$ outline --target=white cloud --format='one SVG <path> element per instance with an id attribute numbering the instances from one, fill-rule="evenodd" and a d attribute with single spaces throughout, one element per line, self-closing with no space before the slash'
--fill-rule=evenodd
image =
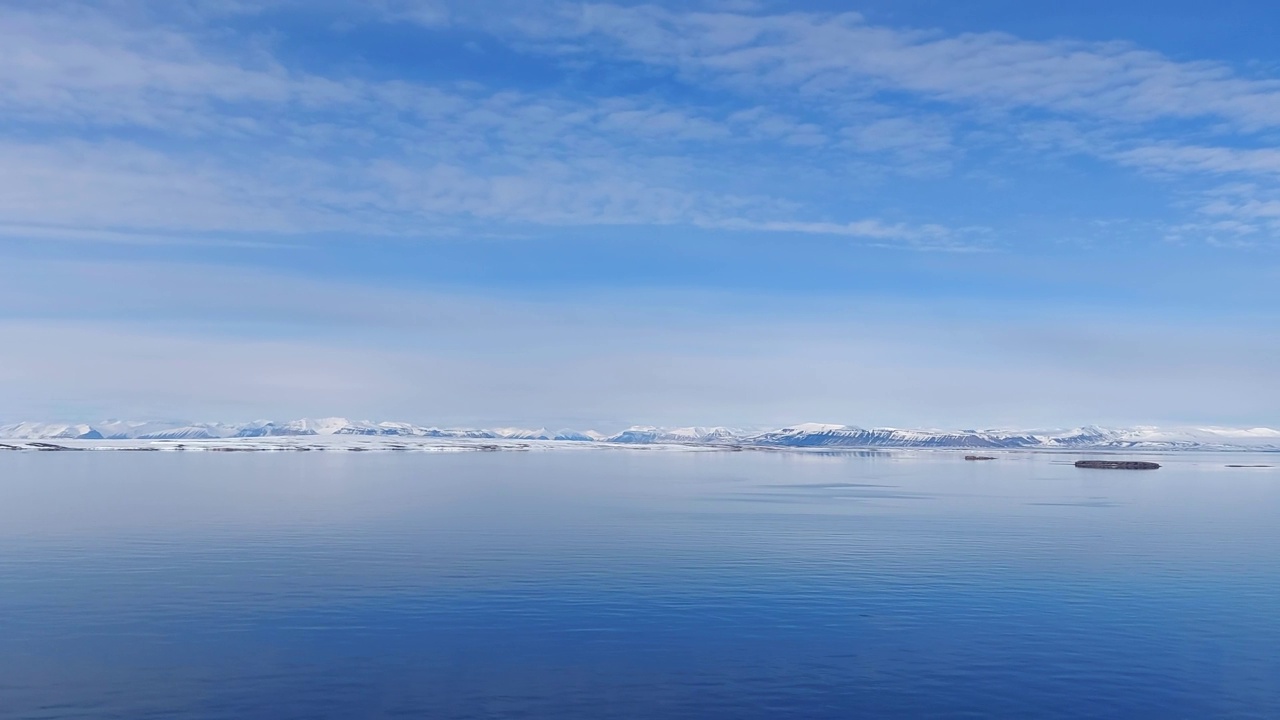
<path id="1" fill-rule="evenodd" d="M 846 128 L 844 132 L 851 142 L 860 149 L 872 152 L 891 151 L 910 155 L 949 150 L 952 146 L 949 130 L 943 123 L 904 118 L 891 118 L 872 121 L 863 125 Z"/>
<path id="2" fill-rule="evenodd" d="M 547 15 L 513 18 L 507 26 L 535 41 L 546 37 L 557 52 L 584 51 L 584 47 L 564 44 L 575 40 L 609 42 L 609 51 L 643 62 L 673 66 L 692 77 L 719 78 L 738 88 L 788 88 L 833 99 L 833 92 L 858 96 L 868 91 L 869 80 L 884 88 L 907 90 L 947 101 L 988 103 L 1102 117 L 1129 122 L 1166 118 L 1220 118 L 1248 131 L 1280 125 L 1280 81 L 1241 78 L 1228 65 L 1210 62 L 1177 62 L 1155 52 L 1119 42 L 1029 41 L 1001 33 L 975 33 L 947 36 L 934 32 L 870 25 L 857 13 L 827 14 L 812 13 L 762 14 L 687 12 L 648 6 L 563 3 Z"/>
<path id="3" fill-rule="evenodd" d="M 738 218 L 699 221 L 695 224 L 706 227 L 754 232 L 785 233 L 808 235 L 824 235 L 872 240 L 895 246 L 926 250 L 961 251 L 977 251 L 987 248 L 981 237 L 986 229 L 968 228 L 961 232 L 937 225 L 923 225 L 915 226 L 902 223 L 891 224 L 875 219 L 841 223 L 826 222 L 770 221 L 755 221 Z"/>
<path id="4" fill-rule="evenodd" d="M 860 192 L 892 178 L 943 178 L 965 159 L 1010 142 L 1036 160 L 1048 153 L 1086 153 L 1127 167 L 1174 176 L 1254 176 L 1273 184 L 1280 155 L 1247 135 L 1280 117 L 1280 84 L 1245 77 L 1223 64 L 1178 62 L 1141 48 L 1119 43 L 1034 42 L 996 33 L 959 35 L 875 26 L 855 14 L 767 13 L 757 6 L 719 5 L 715 13 L 605 4 L 479 6 L 408 0 L 345 8 L 349 23 L 371 20 L 488 28 L 517 47 L 585 59 L 630 60 L 676 70 L 684 81 L 728 89 L 735 100 L 705 105 L 658 95 L 597 96 L 378 79 L 351 73 L 324 77 L 274 56 L 270 43 L 214 30 L 224 14 L 256 12 L 261 6 L 236 2 L 174 5 L 60 3 L 0 6 L 0 109 L 11 122 L 0 145 L 0 224 L 99 238 L 185 233 L 454 233 L 480 225 L 634 225 L 823 234 L 933 247 L 966 234 L 921 202 L 911 223 L 886 219 Z M 1196 121 L 1202 143 L 1163 141 L 1143 123 L 1164 119 Z M 1265 204 L 1205 202 L 1206 212 L 1245 222 Z M 822 191 L 833 182 L 850 186 L 836 201 Z"/>
<path id="5" fill-rule="evenodd" d="M 1116 153 L 1115 158 L 1121 163 L 1158 171 L 1190 173 L 1229 174 L 1235 173 L 1272 175 L 1280 174 L 1280 150 L 1269 148 L 1242 149 L 1238 148 L 1162 144 L 1135 148 Z"/>
<path id="6" fill-rule="evenodd" d="M 1195 221 L 1181 224 L 1170 229 L 1169 236 L 1176 241 L 1201 237 L 1214 245 L 1255 246 L 1280 238 L 1280 188 L 1273 186 L 1261 186 L 1255 183 L 1231 183 L 1199 193 L 1198 211 L 1201 217 Z"/>
<path id="7" fill-rule="evenodd" d="M 63 12 L 6 6 L 0 9 L 0 107 L 9 117 L 36 120 L 56 119 L 79 126 L 114 125 L 140 126 L 178 133 L 198 133 L 252 129 L 252 113 L 244 112 L 245 104 L 269 103 L 314 106 L 349 100 L 349 88 L 328 79 L 290 74 L 271 57 L 258 51 L 242 52 L 233 57 L 216 55 L 198 44 L 191 35 L 154 24 L 125 24 L 89 6 L 76 6 Z"/>
<path id="8" fill-rule="evenodd" d="M 0 217 L 8 225 L 21 224 L 82 231 L 122 229 L 153 230 L 294 232 L 303 228 L 288 207 L 301 201 L 288 185 L 271 183 L 263 173 L 245 174 L 189 156 L 181 159 L 130 143 L 65 141 L 54 144 L 0 142 Z"/>
<path id="9" fill-rule="evenodd" d="M 816 123 L 804 122 L 763 106 L 756 106 L 734 112 L 727 119 L 728 123 L 739 128 L 751 138 L 780 141 L 792 147 L 818 147 L 828 144 L 829 138 L 826 131 Z"/>
<path id="10" fill-rule="evenodd" d="M 469 15 L 468 20 L 527 50 L 561 57 L 571 64 L 624 60 L 671 70 L 686 84 L 735 94 L 747 107 L 728 119 L 758 137 L 772 137 L 799 147 L 836 148 L 865 163 L 878 158 L 880 167 L 862 175 L 944 176 L 967 151 L 1026 152 L 1022 167 L 1034 166 L 1037 156 L 1081 153 L 1152 174 L 1177 185 L 1180 176 L 1277 174 L 1280 156 L 1258 132 L 1280 125 L 1280 79 L 1251 77 L 1222 62 L 1176 60 L 1125 42 L 1031 41 L 1001 33 L 946 34 L 935 31 L 872 25 L 856 13 L 767 13 L 758 8 L 719 7 L 710 12 L 672 6 L 601 3 L 561 3 L 497 15 Z M 1170 121 L 1181 124 L 1177 138 L 1166 140 Z"/>
<path id="11" fill-rule="evenodd" d="M 298 233 L 354 231 L 364 234 L 412 234 L 427 226 L 435 233 L 478 220 L 508 224 L 728 226 L 740 219 L 756 223 L 805 222 L 805 209 L 792 199 L 733 188 L 732 178 L 772 172 L 739 160 L 738 147 L 776 143 L 778 162 L 789 162 L 782 149 L 825 144 L 822 129 L 766 110 L 756 114 L 678 106 L 645 97 L 573 98 L 462 86 L 319 76 L 286 67 L 260 45 L 235 42 L 197 27 L 182 31 L 139 10 L 128 13 L 68 2 L 39 8 L 0 8 L 0 109 L 28 128 L 0 146 L 0 223 L 85 237 L 112 238 L 111 233 Z M 384 3 L 381 13 L 435 23 L 445 7 L 437 2 Z M 215 13 L 248 11 L 226 6 Z"/>

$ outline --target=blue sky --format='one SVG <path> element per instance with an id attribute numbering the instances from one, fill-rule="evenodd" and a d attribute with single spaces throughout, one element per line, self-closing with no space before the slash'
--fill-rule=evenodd
<path id="1" fill-rule="evenodd" d="M 612 427 L 628 423 L 772 425 L 803 421 L 958 427 L 1100 423 L 1277 425 L 1280 343 L 1280 59 L 1273 47 L 1280 11 L 1263 2 L 1079 2 L 1054 6 L 1006 1 L 604 3 L 391 1 L 0 2 L 0 334 L 0 419 L 92 419 L 109 416 L 224 420 L 333 414 L 451 424 L 512 423 Z"/>

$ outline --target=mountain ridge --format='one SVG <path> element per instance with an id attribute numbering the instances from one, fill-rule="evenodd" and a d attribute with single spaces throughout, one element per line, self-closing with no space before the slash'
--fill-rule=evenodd
<path id="1" fill-rule="evenodd" d="M 60 423 L 28 422 L 0 425 L 0 439 L 23 440 L 231 440 L 242 438 L 299 437 L 341 435 L 384 437 L 518 440 L 635 445 L 665 445 L 736 446 L 792 448 L 906 448 L 969 449 L 1232 450 L 1280 451 L 1280 430 L 1268 428 L 1158 427 L 1106 428 L 1092 425 L 1063 430 L 962 430 L 874 428 L 835 424 L 807 423 L 762 431 L 717 427 L 680 427 L 634 426 L 610 435 L 588 430 L 504 427 L 500 428 L 443 428 L 402 422 L 355 420 L 340 418 L 304 419 L 285 421 L 258 420 L 244 423 L 196 423 L 110 420 L 99 423 Z"/>

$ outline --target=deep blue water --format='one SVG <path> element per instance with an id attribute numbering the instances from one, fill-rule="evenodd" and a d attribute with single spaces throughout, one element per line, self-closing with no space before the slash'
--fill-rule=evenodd
<path id="1" fill-rule="evenodd" d="M 98 453 L 0 454 L 0 718 L 1159 718 L 1280 718 L 1280 469 L 1224 467 L 1231 462 L 1280 464 L 1276 456 L 1173 455 L 1154 472 L 1076 470 L 1061 456 L 1027 454 L 977 464 L 950 453 L 797 454 L 567 451 L 446 455 L 347 453 L 223 454 Z"/>

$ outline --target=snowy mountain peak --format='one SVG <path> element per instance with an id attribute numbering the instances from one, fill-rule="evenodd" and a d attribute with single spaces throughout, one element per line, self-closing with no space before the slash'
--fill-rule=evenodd
<path id="1" fill-rule="evenodd" d="M 0 426 L 0 439 L 51 440 L 85 439 L 200 440 L 302 436 L 362 436 L 582 442 L 598 442 L 631 445 L 673 444 L 715 446 L 750 446 L 792 448 L 917 448 L 1110 450 L 1241 450 L 1280 451 L 1280 430 L 1262 427 L 1240 429 L 1217 427 L 1165 428 L 1142 426 L 1124 429 L 1109 429 L 1091 425 L 1067 430 L 928 430 L 881 427 L 872 429 L 827 423 L 805 423 L 763 432 L 748 432 L 731 428 L 698 426 L 667 428 L 639 425 L 608 436 L 593 431 L 533 429 L 509 427 L 490 429 L 425 427 L 403 422 L 354 421 L 339 417 L 282 421 L 263 420 L 238 424 L 108 420 L 98 424 L 25 422 Z"/>
<path id="2" fill-rule="evenodd" d="M 89 425 L 85 424 L 67 424 L 25 422 L 0 426 L 0 438 L 18 438 L 38 440 L 65 439 L 103 439 L 103 434 Z"/>
<path id="3" fill-rule="evenodd" d="M 555 438 L 553 434 L 545 428 L 532 429 L 514 428 L 498 428 L 491 431 L 500 438 L 509 439 L 518 439 L 549 440 Z"/>
<path id="4" fill-rule="evenodd" d="M 784 428 L 777 432 L 795 432 L 799 433 L 816 432 L 824 432 L 837 431 L 849 429 L 856 429 L 846 425 L 815 423 L 803 423 Z"/>
<path id="5" fill-rule="evenodd" d="M 352 424 L 347 418 L 333 417 L 329 418 L 312 419 L 308 418 L 292 421 L 284 424 L 284 427 L 302 434 L 333 435 L 343 428 Z"/>

